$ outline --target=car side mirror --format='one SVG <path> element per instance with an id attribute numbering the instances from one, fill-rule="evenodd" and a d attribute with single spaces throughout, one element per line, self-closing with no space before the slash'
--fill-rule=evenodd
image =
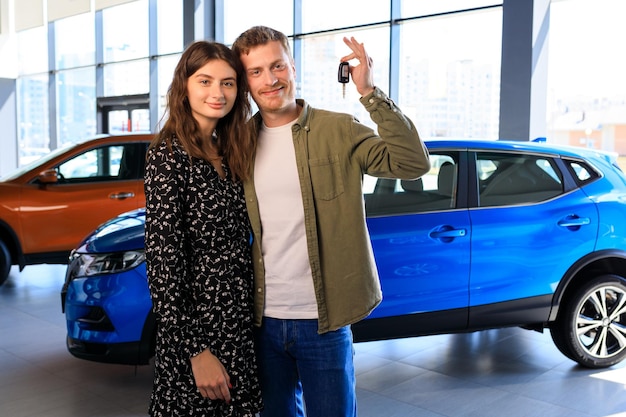
<path id="1" fill-rule="evenodd" d="M 38 176 L 38 181 L 42 184 L 50 184 L 57 183 L 59 179 L 58 176 L 57 171 L 54 169 L 50 169 L 48 170 L 42 171 Z"/>

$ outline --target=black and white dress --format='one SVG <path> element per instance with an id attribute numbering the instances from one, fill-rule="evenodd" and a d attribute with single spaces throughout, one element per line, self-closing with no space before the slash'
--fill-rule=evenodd
<path id="1" fill-rule="evenodd" d="M 221 178 L 209 162 L 194 157 L 192 161 L 174 137 L 172 153 L 164 143 L 149 150 L 145 173 L 146 217 L 145 228 L 147 272 L 154 309 L 158 322 L 154 385 L 149 410 L 151 416 L 253 416 L 260 410 L 261 398 L 254 352 L 252 329 L 253 275 L 250 254 L 250 231 L 241 184 L 232 181 L 228 167 L 224 166 L 226 178 Z M 222 363 L 231 377 L 231 404 L 203 398 L 195 385 L 189 359 L 208 348 Z"/>

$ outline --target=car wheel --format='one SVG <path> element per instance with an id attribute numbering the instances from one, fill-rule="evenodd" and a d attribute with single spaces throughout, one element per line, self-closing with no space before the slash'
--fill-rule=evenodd
<path id="1" fill-rule="evenodd" d="M 626 279 L 612 274 L 598 277 L 587 283 L 575 292 L 573 296 L 564 301 L 556 321 L 550 327 L 553 341 L 559 350 L 569 358 L 588 368 L 605 368 L 618 363 L 626 357 Z"/>
<path id="2" fill-rule="evenodd" d="M 9 250 L 4 242 L 0 240 L 0 285 L 2 285 L 7 279 L 10 272 L 11 266 L 12 264 Z"/>

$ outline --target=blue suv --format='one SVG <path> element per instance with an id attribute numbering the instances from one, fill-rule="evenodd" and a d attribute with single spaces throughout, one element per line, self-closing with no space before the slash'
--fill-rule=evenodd
<path id="1" fill-rule="evenodd" d="M 467 140 L 428 140 L 432 170 L 417 181 L 364 177 L 363 192 L 371 238 L 383 290 L 383 301 L 369 318 L 353 325 L 355 342 L 516 326 L 541 331 L 548 328 L 557 347 L 567 357 L 588 368 L 602 368 L 616 364 L 626 357 L 626 177 L 616 164 L 616 155 L 589 149 L 530 142 Z M 74 356 L 95 361 L 130 364 L 147 364 L 154 352 L 155 323 L 147 284 L 144 251 L 144 210 L 136 210 L 116 217 L 95 230 L 72 252 L 62 296 L 68 331 L 67 347 Z"/>

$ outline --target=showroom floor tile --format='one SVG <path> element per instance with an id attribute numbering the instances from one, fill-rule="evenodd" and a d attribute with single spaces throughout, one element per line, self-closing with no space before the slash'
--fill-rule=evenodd
<path id="1" fill-rule="evenodd" d="M 606 370 L 590 370 L 579 367 L 559 353 L 552 343 L 549 335 L 514 328 L 455 335 L 445 335 L 355 344 L 359 417 L 532 417 L 626 417 L 626 362 Z M 20 273 L 15 267 L 8 281 L 0 289 L 0 417 L 145 417 L 151 388 L 152 366 L 137 367 L 94 363 L 72 357 L 66 350 L 64 317 L 61 312 L 59 295 L 65 268 L 57 265 L 29 266 Z"/>

